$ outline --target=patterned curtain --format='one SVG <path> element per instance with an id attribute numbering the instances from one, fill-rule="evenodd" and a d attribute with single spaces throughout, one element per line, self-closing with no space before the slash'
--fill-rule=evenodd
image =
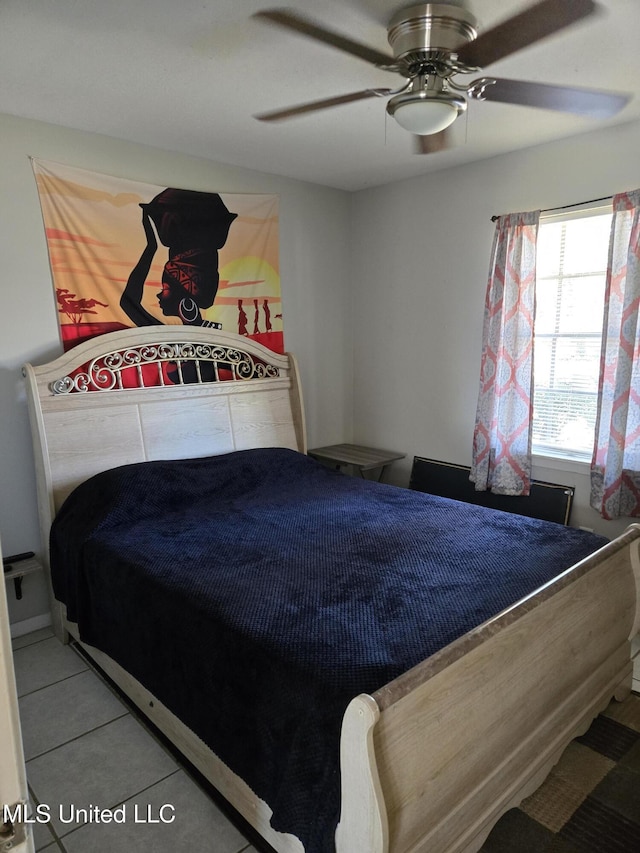
<path id="1" fill-rule="evenodd" d="M 591 469 L 591 504 L 606 519 L 628 516 L 640 516 L 640 205 L 640 190 L 616 195 L 613 200 L 613 217 L 605 294 L 605 304 L 599 390 L 599 405 L 596 426 L 596 439 Z"/>
<path id="2" fill-rule="evenodd" d="M 470 477 L 477 490 L 491 489 L 495 493 L 510 495 L 528 495 L 530 489 L 533 392 L 533 336 L 535 308 L 536 248 L 540 211 L 500 216 L 497 221 L 485 304 L 480 387 L 473 441 L 473 459 Z"/>

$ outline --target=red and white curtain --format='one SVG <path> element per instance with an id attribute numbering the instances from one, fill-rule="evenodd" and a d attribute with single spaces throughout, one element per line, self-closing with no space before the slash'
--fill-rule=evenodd
<path id="1" fill-rule="evenodd" d="M 473 442 L 473 457 L 470 477 L 477 490 L 491 489 L 495 493 L 510 495 L 528 494 L 530 489 L 533 394 L 533 332 L 535 313 L 536 248 L 540 211 L 500 216 L 497 221 L 485 304 L 480 386 Z"/>
<path id="2" fill-rule="evenodd" d="M 616 195 L 613 200 L 613 216 L 606 286 L 596 439 L 591 469 L 591 504 L 604 518 L 611 519 L 623 516 L 640 516 L 640 190 Z"/>

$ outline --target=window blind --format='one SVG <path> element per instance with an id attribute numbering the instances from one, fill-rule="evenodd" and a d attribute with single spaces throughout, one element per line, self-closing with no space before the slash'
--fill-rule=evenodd
<path id="1" fill-rule="evenodd" d="M 533 452 L 590 460 L 593 447 L 597 402 L 604 296 L 611 216 L 610 209 L 567 213 L 546 217 L 541 222 L 538 241 L 534 359 Z"/>

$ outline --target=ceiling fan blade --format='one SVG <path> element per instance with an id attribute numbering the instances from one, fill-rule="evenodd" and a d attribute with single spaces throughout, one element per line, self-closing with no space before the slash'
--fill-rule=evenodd
<path id="1" fill-rule="evenodd" d="M 521 13 L 492 28 L 461 48 L 457 55 L 460 61 L 471 67 L 484 67 L 536 42 L 592 14 L 598 7 L 594 0 L 542 0 Z"/>
<path id="2" fill-rule="evenodd" d="M 254 17 L 285 27 L 303 35 L 310 37 L 355 56 L 375 65 L 395 67 L 395 59 L 391 56 L 333 31 L 316 22 L 287 9 L 262 10 L 254 14 Z"/>
<path id="3" fill-rule="evenodd" d="M 618 113 L 630 100 L 631 96 L 626 94 L 544 84 L 504 79 L 497 79 L 495 84 L 487 86 L 484 92 L 484 100 L 562 111 L 594 118 L 608 118 Z"/>
<path id="4" fill-rule="evenodd" d="M 448 128 L 437 133 L 428 135 L 414 135 L 414 146 L 416 154 L 425 154 L 436 153 L 451 147 L 451 142 Z"/>
<path id="5" fill-rule="evenodd" d="M 298 105 L 283 109 L 260 114 L 253 116 L 257 119 L 263 121 L 277 121 L 293 117 L 310 112 L 378 96 L 383 96 L 390 93 L 393 90 L 381 89 L 369 89 L 361 91 Z"/>

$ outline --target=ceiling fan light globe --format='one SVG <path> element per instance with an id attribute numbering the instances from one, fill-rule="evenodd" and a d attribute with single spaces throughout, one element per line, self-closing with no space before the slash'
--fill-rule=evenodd
<path id="1" fill-rule="evenodd" d="M 402 128 L 416 135 L 428 135 L 438 133 L 453 124 L 460 111 L 457 105 L 446 101 L 420 99 L 412 102 L 408 101 L 397 106 L 391 114 Z"/>

